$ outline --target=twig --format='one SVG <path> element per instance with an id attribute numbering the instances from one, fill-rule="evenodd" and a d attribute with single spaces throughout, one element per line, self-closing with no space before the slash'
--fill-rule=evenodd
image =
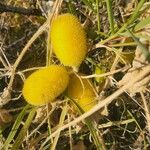
<path id="1" fill-rule="evenodd" d="M 141 74 L 133 79 L 133 80 L 129 82 L 125 85 L 123 86 L 111 95 L 107 97 L 107 98 L 102 101 L 101 101 L 94 107 L 89 111 L 85 113 L 69 123 L 65 125 L 60 128 L 59 128 L 48 137 L 49 139 L 53 137 L 58 133 L 63 130 L 83 120 L 96 112 L 100 109 L 112 102 L 114 99 L 120 95 L 126 90 L 132 86 L 138 81 L 142 79 L 149 74 L 150 74 L 150 65 L 146 65 L 148 66 L 143 67 L 143 71 L 141 71 Z"/>
<path id="2" fill-rule="evenodd" d="M 148 108 L 148 104 L 147 103 L 144 95 L 143 92 L 140 92 L 143 102 L 144 106 L 144 109 L 146 117 L 148 129 L 149 134 L 150 132 L 150 113 Z"/>
<path id="3" fill-rule="evenodd" d="M 11 90 L 11 89 L 15 75 L 16 68 L 17 68 L 20 62 L 27 51 L 28 49 L 31 45 L 38 37 L 39 35 L 43 33 L 46 29 L 47 25 L 47 21 L 46 23 L 44 23 L 32 37 L 23 49 L 19 56 L 15 62 L 12 68 L 12 72 L 11 70 L 12 75 L 11 75 L 9 83 L 7 89 L 10 90 Z"/>
<path id="4" fill-rule="evenodd" d="M 37 132 L 42 125 L 43 125 L 53 112 L 55 110 L 56 106 L 52 107 L 52 108 L 47 115 L 43 120 L 38 126 L 38 127 L 33 130 L 27 137 L 29 139 L 33 134 Z"/>
<path id="5" fill-rule="evenodd" d="M 100 74 L 94 74 L 86 76 L 81 76 L 81 78 L 87 78 L 85 79 L 90 78 L 99 77 L 103 77 L 107 76 L 112 75 L 121 71 L 123 71 L 123 72 L 127 70 L 128 69 L 130 68 L 128 66 L 126 67 L 112 71 L 106 73 Z"/>
<path id="6" fill-rule="evenodd" d="M 0 61 L 7 70 L 8 68 L 8 67 L 1 55 L 0 56 Z"/>
<path id="7" fill-rule="evenodd" d="M 7 12 L 17 13 L 25 15 L 31 15 L 42 16 L 42 14 L 40 10 L 38 9 L 34 9 L 30 8 L 28 9 L 20 7 L 16 7 L 8 5 L 2 4 L 0 1 L 0 13 Z"/>
<path id="8" fill-rule="evenodd" d="M 139 10 L 140 12 L 140 10 L 143 6 L 145 2 L 145 0 L 141 0 L 141 2 L 140 0 L 136 8 L 131 16 L 127 21 L 127 22 L 123 24 L 123 25 L 117 32 L 110 36 L 106 39 L 100 42 L 100 44 L 104 44 L 113 39 L 117 37 L 120 33 L 124 31 L 126 27 L 132 23 L 137 19 L 140 14 Z"/>
<path id="9" fill-rule="evenodd" d="M 100 129 L 108 128 L 114 126 L 118 126 L 131 123 L 134 122 L 134 119 L 129 119 L 127 120 L 120 121 L 116 121 L 110 122 L 112 121 L 102 124 L 101 124 L 97 127 Z"/>
<path id="10" fill-rule="evenodd" d="M 12 68 L 12 72 L 11 70 L 12 75 L 11 75 L 9 83 L 7 89 L 9 91 L 11 91 L 12 85 L 15 77 L 15 73 L 18 66 L 23 57 L 29 48 L 32 44 L 38 37 L 40 35 L 45 31 L 46 31 L 47 28 L 49 23 L 48 22 L 49 20 L 47 20 L 38 30 L 31 38 L 25 46 L 17 59 L 14 64 Z M 55 14 L 56 9 L 58 5 L 58 0 L 57 0 L 54 5 L 53 8 L 52 15 L 51 13 L 50 20 L 51 21 Z"/>

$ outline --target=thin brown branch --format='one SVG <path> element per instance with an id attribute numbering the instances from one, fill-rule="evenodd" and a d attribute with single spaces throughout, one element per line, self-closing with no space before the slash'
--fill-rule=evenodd
<path id="1" fill-rule="evenodd" d="M 84 78 L 82 79 L 87 78 L 85 79 L 89 78 L 100 77 L 104 77 L 112 75 L 119 72 L 123 72 L 129 69 L 129 66 L 126 66 L 126 67 L 112 71 L 106 73 L 100 74 L 94 74 L 85 76 L 81 76 L 81 78 Z"/>
<path id="2" fill-rule="evenodd" d="M 143 102 L 145 114 L 146 116 L 147 123 L 149 134 L 150 132 L 150 113 L 146 99 L 143 93 L 144 92 L 140 92 Z"/>
<path id="3" fill-rule="evenodd" d="M 29 8 L 29 9 L 24 8 L 20 7 L 16 7 L 8 5 L 6 5 L 0 2 L 0 13 L 7 12 L 17 13 L 25 15 L 31 15 L 42 16 L 42 12 L 38 9 Z"/>
<path id="4" fill-rule="evenodd" d="M 63 130 L 66 129 L 71 126 L 74 125 L 79 122 L 83 120 L 96 112 L 102 108 L 110 103 L 116 98 L 129 88 L 135 84 L 137 82 L 142 79 L 146 76 L 150 74 L 150 65 L 146 65 L 148 66 L 143 67 L 143 71 L 141 71 L 141 73 L 131 81 L 127 83 L 127 84 L 123 86 L 111 95 L 107 97 L 107 98 L 102 101 L 101 101 L 94 107 L 89 111 L 85 113 L 69 123 L 65 125 L 60 128 L 59 128 L 49 136 L 49 138 L 54 137 L 58 133 Z"/>

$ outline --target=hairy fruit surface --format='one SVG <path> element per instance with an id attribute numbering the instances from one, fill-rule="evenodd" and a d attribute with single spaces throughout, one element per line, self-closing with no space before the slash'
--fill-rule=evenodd
<path id="1" fill-rule="evenodd" d="M 36 106 L 40 105 L 44 105 L 55 100 L 55 98 L 59 96 L 65 90 L 67 86 L 69 81 L 69 77 L 68 73 L 64 67 L 62 66 L 52 65 L 43 69 L 38 70 L 33 73 L 25 80 L 23 88 L 23 95 L 27 102 L 33 105 L 37 105 Z"/>
<path id="2" fill-rule="evenodd" d="M 76 102 L 85 112 L 89 110 L 94 106 L 98 103 L 97 102 L 95 98 L 96 98 L 96 95 L 92 86 L 92 83 L 87 79 L 82 79 L 78 77 L 74 74 L 73 73 L 70 77 L 69 86 L 68 84 L 67 93 L 68 97 L 69 97 L 74 100 L 76 101 Z"/>
<path id="3" fill-rule="evenodd" d="M 54 53 L 55 53 L 58 58 L 63 64 L 67 66 L 78 67 L 84 59 L 86 55 L 87 51 L 87 40 L 85 32 L 79 21 L 77 17 L 71 14 L 67 13 L 65 14 L 60 15 L 53 20 L 51 26 L 51 41 Z"/>

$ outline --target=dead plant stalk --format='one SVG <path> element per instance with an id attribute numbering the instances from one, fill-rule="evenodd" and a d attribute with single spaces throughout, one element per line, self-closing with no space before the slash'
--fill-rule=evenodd
<path id="1" fill-rule="evenodd" d="M 100 101 L 97 105 L 87 112 L 77 118 L 69 123 L 65 125 L 60 128 L 59 128 L 48 137 L 50 138 L 55 137 L 55 135 L 61 131 L 73 125 L 74 125 L 79 122 L 83 120 L 96 112 L 100 109 L 112 102 L 112 101 L 128 89 L 132 86 L 137 82 L 145 77 L 150 74 L 150 63 L 148 66 L 147 64 L 144 68 L 143 66 L 143 69 L 139 75 L 140 76 L 135 77 L 132 81 L 128 82 L 127 84 L 123 86 L 111 95 L 109 96 L 105 99 Z"/>

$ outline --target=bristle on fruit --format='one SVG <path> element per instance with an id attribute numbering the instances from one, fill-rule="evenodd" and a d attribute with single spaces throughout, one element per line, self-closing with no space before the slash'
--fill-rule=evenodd
<path id="1" fill-rule="evenodd" d="M 77 17 L 71 14 L 68 13 L 60 15 L 53 20 L 51 26 L 51 41 L 53 50 L 57 57 L 64 65 L 69 66 L 75 67 L 79 67 L 86 55 L 87 51 L 87 41 L 86 34 L 82 26 Z"/>

